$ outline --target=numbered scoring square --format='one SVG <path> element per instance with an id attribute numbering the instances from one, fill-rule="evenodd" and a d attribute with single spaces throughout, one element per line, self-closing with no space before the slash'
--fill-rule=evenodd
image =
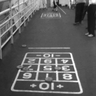
<path id="1" fill-rule="evenodd" d="M 44 80 L 45 82 L 45 78 L 50 77 L 54 80 L 56 80 L 56 73 L 52 72 L 54 73 L 49 73 L 39 72 L 38 80 Z"/>
<path id="2" fill-rule="evenodd" d="M 24 62 L 24 63 L 33 64 L 38 64 L 39 63 L 39 59 L 31 58 L 26 58 Z"/>
<path id="3" fill-rule="evenodd" d="M 39 63 L 44 64 L 55 64 L 55 59 L 51 59 L 50 58 L 46 59 L 41 59 L 41 62 Z"/>
<path id="4" fill-rule="evenodd" d="M 54 71 L 67 72 L 74 72 L 74 68 L 73 65 L 56 65 L 58 66 L 54 65 L 40 65 L 40 71 Z M 59 70 L 55 68 L 60 68 L 60 70 Z"/>
<path id="5" fill-rule="evenodd" d="M 55 65 L 40 65 L 40 71 L 55 71 Z"/>
<path id="6" fill-rule="evenodd" d="M 57 59 L 58 64 L 73 64 L 72 61 L 72 59 L 67 59 L 61 58 L 63 59 Z"/>
<path id="7" fill-rule="evenodd" d="M 45 91 L 48 91 L 45 93 L 49 93 L 49 91 L 59 93 L 60 94 L 61 93 L 65 93 L 65 92 L 69 93 L 72 92 L 70 93 L 75 92 L 80 92 L 80 86 L 79 88 L 78 83 L 70 82 L 56 82 L 52 83 L 54 82 L 50 83 L 37 81 L 17 81 L 15 86 L 14 89 L 17 90 L 17 89 L 21 91 L 22 89 L 23 91 L 22 92 L 28 91 L 26 92 L 32 92 L 36 91 L 36 92 L 40 91 L 44 91 L 42 93 Z"/>
<path id="8" fill-rule="evenodd" d="M 29 80 L 29 79 L 34 80 L 35 80 L 36 76 L 36 72 L 20 72 L 18 79 Z"/>
<path id="9" fill-rule="evenodd" d="M 23 69 L 20 70 L 24 71 L 24 68 L 29 70 L 26 71 L 37 71 L 38 67 L 38 65 L 23 65 Z"/>
<path id="10" fill-rule="evenodd" d="M 63 80 L 71 81 L 69 80 L 73 81 L 77 81 L 76 74 L 74 73 L 60 73 L 58 74 L 59 78 L 59 81 L 65 81 Z"/>
<path id="11" fill-rule="evenodd" d="M 73 66 L 74 65 L 59 65 L 57 66 L 61 68 L 61 70 L 59 71 L 66 72 L 74 72 L 75 70 Z"/>

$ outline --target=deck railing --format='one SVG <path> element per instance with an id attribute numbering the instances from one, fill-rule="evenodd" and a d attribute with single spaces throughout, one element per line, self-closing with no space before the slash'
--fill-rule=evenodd
<path id="1" fill-rule="evenodd" d="M 0 58 L 1 60 L 3 56 L 2 54 L 2 50 L 5 45 L 6 45 L 10 40 L 12 45 L 14 42 L 14 34 L 17 32 L 21 33 L 21 27 L 22 25 L 26 26 L 26 20 L 28 20 L 28 22 L 30 18 L 28 17 L 32 17 L 32 14 L 37 10 L 39 10 L 39 3 L 38 1 L 40 0 L 23 0 L 23 2 L 20 2 L 20 0 L 18 0 L 17 4 L 16 4 L 13 6 L 11 2 L 11 0 L 10 1 L 10 8 L 7 9 L 1 12 L 0 11 L 0 16 L 6 14 L 4 13 L 9 13 L 9 15 L 7 19 L 1 24 L 0 25 Z"/>

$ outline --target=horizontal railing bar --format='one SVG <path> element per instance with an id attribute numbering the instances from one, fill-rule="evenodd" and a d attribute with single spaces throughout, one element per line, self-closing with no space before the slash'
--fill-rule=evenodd
<path id="1" fill-rule="evenodd" d="M 10 8 L 7 9 L 0 12 L 0 16 L 10 11 Z M 18 7 L 18 4 L 17 4 L 13 6 L 12 7 L 13 10 L 15 8 Z M 26 2 L 22 3 L 24 2 L 20 3 L 20 5 L 19 6 L 25 3 Z"/>

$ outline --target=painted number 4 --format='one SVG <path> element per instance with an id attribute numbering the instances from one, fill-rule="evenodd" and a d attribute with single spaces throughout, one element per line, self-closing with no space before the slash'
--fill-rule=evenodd
<path id="1" fill-rule="evenodd" d="M 63 59 L 61 60 L 65 65 L 68 61 L 68 60 Z"/>

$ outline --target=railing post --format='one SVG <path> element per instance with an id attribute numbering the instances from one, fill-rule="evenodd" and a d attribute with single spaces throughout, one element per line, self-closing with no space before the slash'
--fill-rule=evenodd
<path id="1" fill-rule="evenodd" d="M 32 17 L 32 8 L 33 4 L 32 6 L 32 0 L 30 0 L 31 4 L 31 19 Z"/>
<path id="2" fill-rule="evenodd" d="M 26 26 L 26 18 L 24 14 L 24 26 Z M 23 4 L 25 4 L 25 0 L 23 0 Z M 25 11 L 25 10 L 24 10 Z M 24 13 L 25 14 L 25 13 Z"/>
<path id="3" fill-rule="evenodd" d="M 19 18 L 21 18 L 20 9 L 20 0 L 18 0 L 18 9 L 19 21 L 18 20 L 19 26 L 19 33 L 21 33 L 21 25 L 20 27 L 21 23 L 21 19 Z"/>
<path id="4" fill-rule="evenodd" d="M 1 25 L 0 27 L 0 59 L 2 59 L 2 47 L 1 47 L 2 45 L 1 40 L 2 42 L 1 38 L 2 40 L 1 35 Z"/>
<path id="5" fill-rule="evenodd" d="M 10 1 L 10 21 L 9 22 L 11 23 L 11 27 L 13 25 L 13 21 L 12 12 L 12 4 L 11 0 Z M 14 42 L 13 35 L 13 26 L 10 31 L 11 35 L 11 44 L 15 43 Z"/>
<path id="6" fill-rule="evenodd" d="M 28 2 L 29 5 L 27 5 L 27 9 L 31 10 L 30 9 L 30 4 L 29 3 L 31 1 L 28 0 Z M 29 10 L 28 12 L 28 23 L 30 21 Z"/>

